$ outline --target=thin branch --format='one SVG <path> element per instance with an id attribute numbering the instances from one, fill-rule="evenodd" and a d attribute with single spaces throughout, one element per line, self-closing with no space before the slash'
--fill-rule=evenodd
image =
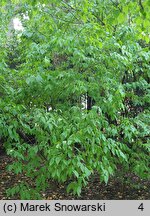
<path id="1" fill-rule="evenodd" d="M 144 11 L 144 6 L 143 8 L 142 0 L 139 0 L 139 5 L 141 10 Z"/>
<path id="2" fill-rule="evenodd" d="M 117 2 L 119 1 L 115 2 L 112 0 L 110 0 L 114 6 L 118 8 L 120 11 L 121 13 L 122 11 L 122 10 L 119 6 L 119 2 Z"/>

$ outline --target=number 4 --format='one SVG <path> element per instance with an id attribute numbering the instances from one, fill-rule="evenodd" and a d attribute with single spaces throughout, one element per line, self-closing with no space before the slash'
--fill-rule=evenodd
<path id="1" fill-rule="evenodd" d="M 143 203 L 141 203 L 138 208 L 139 210 L 143 211 L 144 209 Z"/>

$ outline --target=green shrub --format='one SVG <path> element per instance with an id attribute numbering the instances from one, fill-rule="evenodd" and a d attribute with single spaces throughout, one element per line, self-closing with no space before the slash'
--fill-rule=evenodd
<path id="1" fill-rule="evenodd" d="M 67 191 L 80 196 L 83 187 L 87 185 L 90 176 L 98 171 L 101 180 L 107 184 L 110 176 L 114 175 L 120 165 L 125 172 L 133 172 L 142 178 L 149 179 L 149 156 L 150 146 L 148 141 L 149 133 L 149 63 L 150 59 L 148 27 L 149 19 L 149 5 L 147 0 L 143 4 L 143 8 L 134 1 L 115 3 L 111 1 L 86 1 L 59 1 L 47 2 L 39 1 L 32 4 L 28 1 L 23 1 L 17 8 L 17 3 L 10 5 L 3 2 L 0 10 L 3 15 L 0 23 L 6 30 L 0 33 L 2 38 L 0 58 L 1 58 L 0 69 L 0 136 L 4 141 L 4 145 L 8 155 L 14 158 L 14 162 L 8 167 L 9 171 L 13 171 L 16 175 L 21 174 L 26 175 L 31 181 L 23 181 L 18 185 L 8 190 L 9 197 L 19 193 L 20 199 L 40 199 L 40 195 L 49 185 L 50 179 L 63 183 L 68 182 Z M 10 30 L 10 34 L 6 37 L 8 24 L 17 15 L 22 22 L 24 31 Z M 28 14 L 29 19 L 22 18 L 24 13 Z M 3 10 L 5 6 L 9 8 L 8 12 Z"/>

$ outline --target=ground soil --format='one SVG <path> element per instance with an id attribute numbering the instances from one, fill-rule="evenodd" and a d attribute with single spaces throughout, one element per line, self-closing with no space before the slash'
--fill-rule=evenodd
<path id="1" fill-rule="evenodd" d="M 50 186 L 48 188 L 45 192 L 41 192 L 42 198 L 46 200 L 62 200 L 66 199 L 71 200 L 79 199 L 83 200 L 149 200 L 150 198 L 150 181 L 146 181 L 138 178 L 137 176 L 130 174 L 128 176 L 130 180 L 129 182 L 125 176 L 125 179 L 124 184 L 123 184 L 118 176 L 115 176 L 115 178 L 110 179 L 107 185 L 103 184 L 105 183 L 100 183 L 99 178 L 100 177 L 96 174 L 92 176 L 93 177 L 89 180 L 89 184 L 82 190 L 81 197 L 78 197 L 71 194 L 67 194 L 66 189 L 67 183 L 63 185 L 57 183 L 53 181 L 50 181 L 49 184 Z M 14 160 L 4 154 L 0 154 L 0 200 L 8 199 L 18 199 L 20 198 L 16 196 L 14 197 L 7 197 L 6 192 L 6 190 L 17 184 L 23 180 L 24 180 L 28 178 L 24 175 L 16 175 L 10 172 L 6 171 L 6 167 Z"/>

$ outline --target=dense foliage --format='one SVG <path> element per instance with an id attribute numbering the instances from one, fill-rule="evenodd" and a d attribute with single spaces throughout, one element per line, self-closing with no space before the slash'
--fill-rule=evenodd
<path id="1" fill-rule="evenodd" d="M 95 172 L 99 173 L 100 181 L 108 182 L 110 176 L 115 175 L 118 168 L 123 170 L 123 176 L 125 172 L 134 173 L 142 178 L 150 179 L 150 146 L 149 142 L 150 120 L 149 110 L 150 94 L 149 86 L 150 72 L 150 32 L 150 1 L 106 0 L 83 0 L 43 1 L 14 0 L 10 1 L 1 1 L 0 14 L 0 95 L 0 136 L 1 142 L 10 156 L 15 158 L 14 163 L 9 166 L 9 170 L 17 174 L 22 173 L 35 181 L 34 186 L 24 181 L 7 192 L 11 195 L 19 193 L 21 199 L 38 199 L 40 192 L 47 188 L 49 178 L 59 182 L 68 182 L 67 192 L 72 191 L 76 194 L 80 195 L 82 189 L 88 182 L 89 177 Z M 20 30 L 14 29 L 12 23 L 14 18 L 18 18 L 24 27 Z"/>

